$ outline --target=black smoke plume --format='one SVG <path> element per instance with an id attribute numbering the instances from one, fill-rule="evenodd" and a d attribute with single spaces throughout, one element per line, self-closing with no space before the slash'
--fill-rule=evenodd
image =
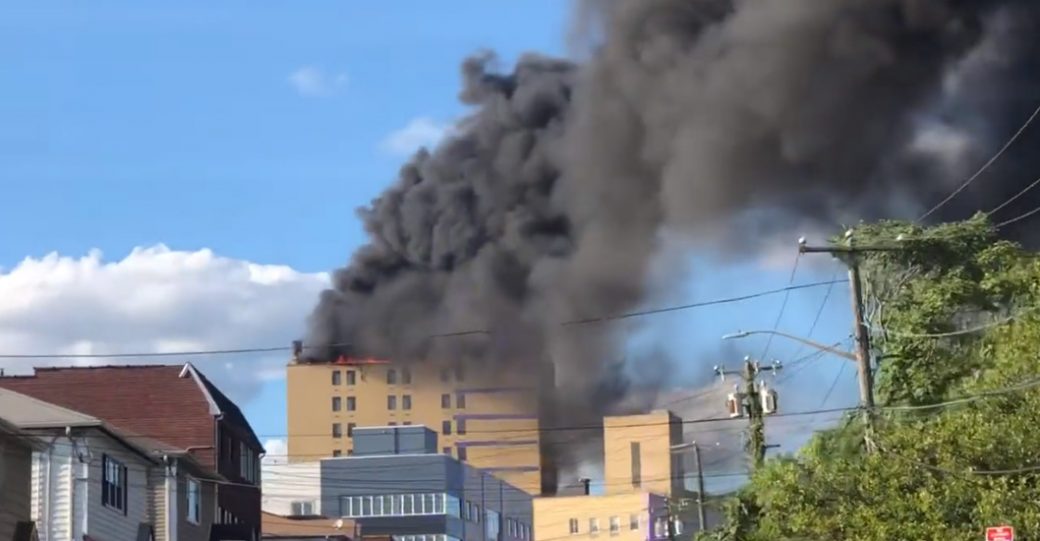
<path id="1" fill-rule="evenodd" d="M 317 355 L 364 354 L 404 360 L 461 359 L 497 369 L 551 362 L 556 368 L 557 423 L 583 423 L 609 410 L 627 391 L 625 379 L 612 363 L 621 345 L 610 324 L 560 325 L 564 322 L 628 311 L 671 284 L 665 275 L 647 280 L 653 262 L 669 255 L 662 238 L 672 235 L 709 250 L 738 244 L 750 250 L 784 225 L 814 223 L 827 227 L 881 216 L 915 217 L 954 188 L 1001 144 L 1038 103 L 1038 2 L 1007 0 L 621 0 L 583 3 L 579 12 L 591 28 L 591 50 L 583 62 L 527 55 L 510 71 L 500 71 L 492 54 L 481 54 L 463 62 L 461 100 L 473 110 L 437 148 L 414 155 L 388 190 L 360 212 L 370 239 L 335 276 L 311 318 L 309 342 Z M 1038 137 L 1028 134 L 997 166 L 930 219 L 963 218 L 1016 192 L 1040 173 L 1027 149 Z M 1037 197 L 1026 197 L 1005 212 L 1036 205 Z M 436 336 L 471 329 L 486 333 L 460 336 Z"/>

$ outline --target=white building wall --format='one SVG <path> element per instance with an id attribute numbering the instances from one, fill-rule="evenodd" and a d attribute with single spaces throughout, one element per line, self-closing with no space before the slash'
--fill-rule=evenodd
<path id="1" fill-rule="evenodd" d="M 262 511 L 282 516 L 288 516 L 293 514 L 293 502 L 306 501 L 312 503 L 313 513 L 318 515 L 322 514 L 321 510 L 320 475 L 320 461 L 285 464 L 263 464 L 262 469 L 261 482 L 262 498 Z"/>
<path id="2" fill-rule="evenodd" d="M 89 438 L 90 450 L 90 459 L 86 483 L 87 511 L 88 515 L 83 533 L 99 539 L 112 539 L 131 540 L 136 539 L 138 527 L 142 523 L 152 523 L 148 513 L 150 496 L 148 488 L 149 472 L 150 467 L 161 468 L 113 440 L 99 436 Z M 103 505 L 102 492 L 103 473 L 102 469 L 104 454 L 122 463 L 127 469 L 128 492 L 126 513 Z M 76 513 L 82 513 L 83 503 L 78 501 Z"/>

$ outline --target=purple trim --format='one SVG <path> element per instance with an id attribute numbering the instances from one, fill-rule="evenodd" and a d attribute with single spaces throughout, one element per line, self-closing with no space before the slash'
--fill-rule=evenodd
<path id="1" fill-rule="evenodd" d="M 540 468 L 537 466 L 505 466 L 501 467 L 495 467 L 481 468 L 481 470 L 489 472 L 537 472 Z"/>
<path id="2" fill-rule="evenodd" d="M 535 445 L 539 444 L 537 440 L 488 440 L 484 441 L 460 441 L 455 443 L 456 447 L 481 447 L 504 446 L 518 446 Z"/>
<path id="3" fill-rule="evenodd" d="M 533 391 L 534 389 L 530 387 L 518 387 L 514 386 L 510 387 L 492 387 L 482 388 L 460 389 L 455 392 L 458 394 L 489 394 L 514 392 Z"/>
<path id="4" fill-rule="evenodd" d="M 534 414 L 456 414 L 453 416 L 455 420 L 537 420 L 538 416 Z"/>

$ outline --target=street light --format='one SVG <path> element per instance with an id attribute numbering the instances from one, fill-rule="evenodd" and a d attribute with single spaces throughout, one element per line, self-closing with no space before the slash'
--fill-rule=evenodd
<path id="1" fill-rule="evenodd" d="M 740 331 L 722 336 L 723 340 L 741 339 L 753 335 L 761 334 L 778 336 L 798 342 L 818 350 L 830 353 L 855 362 L 859 360 L 854 353 L 843 350 L 804 338 L 782 332 L 769 330 L 754 330 L 752 331 Z"/>

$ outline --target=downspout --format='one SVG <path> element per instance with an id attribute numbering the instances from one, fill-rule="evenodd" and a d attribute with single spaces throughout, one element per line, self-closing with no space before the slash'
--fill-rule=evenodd
<path id="1" fill-rule="evenodd" d="M 52 541 L 52 518 L 50 515 L 51 508 L 52 478 L 51 479 L 52 470 L 53 450 L 56 442 L 59 436 L 53 436 L 48 446 L 46 460 L 45 483 L 45 489 L 41 490 L 43 498 L 43 507 L 42 518 L 45 522 L 44 527 L 46 541 Z"/>
<path id="2" fill-rule="evenodd" d="M 178 541 L 178 523 L 179 525 L 177 482 L 177 469 L 175 460 L 170 458 L 168 455 L 164 455 L 163 460 L 165 467 L 165 493 L 166 491 L 165 503 L 166 525 L 165 523 L 166 541 Z"/>

